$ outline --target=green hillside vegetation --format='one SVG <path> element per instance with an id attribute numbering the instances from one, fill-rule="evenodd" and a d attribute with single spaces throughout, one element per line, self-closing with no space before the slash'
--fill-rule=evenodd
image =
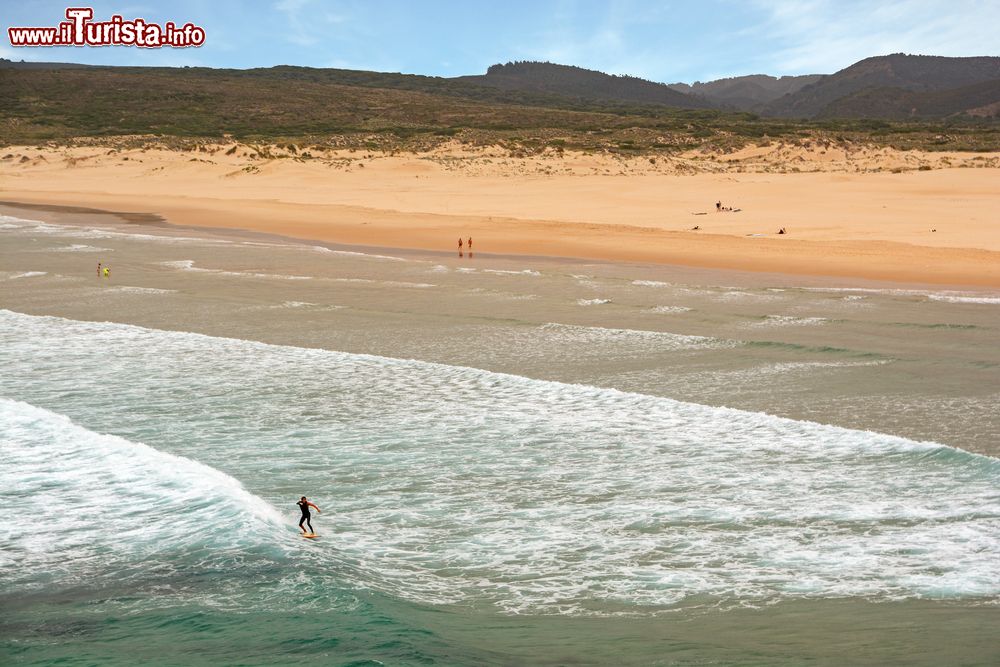
<path id="1" fill-rule="evenodd" d="M 472 145 L 501 145 L 518 154 L 567 149 L 652 154 L 702 148 L 726 151 L 754 142 L 821 140 L 839 142 L 870 142 L 904 148 L 991 150 L 1000 149 L 1000 126 L 994 122 L 966 118 L 947 122 L 811 121 L 760 118 L 752 114 L 703 109 L 679 109 L 663 105 L 589 100 L 543 92 L 503 90 L 459 80 L 397 74 L 289 67 L 250 70 L 220 70 L 203 68 L 23 67 L 0 62 L 0 142 L 7 144 L 67 141 L 77 137 L 139 136 L 181 140 L 234 138 L 259 141 L 288 141 L 383 150 L 422 150 L 452 139 Z"/>
<path id="2" fill-rule="evenodd" d="M 591 101 L 613 101 L 621 103 L 646 105 L 650 104 L 671 106 L 677 108 L 712 108 L 716 106 L 707 100 L 677 91 L 666 85 L 631 76 L 617 76 L 573 66 L 562 65 L 546 62 L 521 61 L 494 65 L 488 68 L 486 75 L 459 77 L 455 81 L 510 91 L 550 94 Z"/>
<path id="3" fill-rule="evenodd" d="M 1000 102 L 1000 79 L 942 91 L 920 92 L 888 87 L 867 89 L 839 99 L 824 108 L 820 117 L 867 117 L 891 119 L 932 118 L 946 117 L 965 113 Z"/>
<path id="4" fill-rule="evenodd" d="M 962 58 L 893 54 L 868 58 L 780 98 L 767 105 L 763 112 L 770 116 L 789 117 L 802 117 L 829 116 L 850 112 L 855 116 L 876 117 L 882 104 L 878 91 L 897 89 L 915 92 L 942 92 L 960 90 L 971 85 L 1000 79 L 1000 57 L 972 57 Z M 863 99 L 872 103 L 872 107 L 862 107 L 858 98 L 848 107 L 836 107 L 837 102 L 856 93 L 865 93 Z"/>
<path id="5" fill-rule="evenodd" d="M 677 91 L 701 97 L 720 106 L 758 112 L 764 109 L 766 105 L 783 96 L 796 92 L 807 85 L 817 83 L 824 75 L 809 75 L 776 77 L 765 75 L 747 75 L 691 84 L 679 83 L 669 84 L 669 87 Z"/>

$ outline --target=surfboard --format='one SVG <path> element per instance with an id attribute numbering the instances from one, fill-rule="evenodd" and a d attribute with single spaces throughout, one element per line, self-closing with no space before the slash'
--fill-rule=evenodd
<path id="1" fill-rule="evenodd" d="M 318 534 L 312 533 L 304 533 L 303 532 L 302 537 L 311 539 L 314 538 L 318 537 Z"/>

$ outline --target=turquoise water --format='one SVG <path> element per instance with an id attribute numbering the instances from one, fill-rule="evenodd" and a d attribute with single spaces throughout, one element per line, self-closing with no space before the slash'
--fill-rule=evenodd
<path id="1" fill-rule="evenodd" d="M 26 665 L 389 665 L 740 664 L 991 665 L 1000 662 L 999 484 L 998 293 L 879 285 L 808 285 L 798 279 L 527 258 L 458 258 L 389 250 L 338 249 L 230 233 L 133 226 L 53 216 L 54 223 L 0 215 L 0 663 Z M 321 507 L 316 542 L 297 537 L 295 500 L 305 493 Z M 96 260 L 114 265 L 111 280 L 95 278 Z"/>
<path id="2" fill-rule="evenodd" d="M 937 444 L 608 389 L 549 382 L 461 367 L 0 311 L 2 572 L 3 648 L 7 658 L 25 664 L 235 663 L 239 664 L 498 664 L 631 661 L 694 660 L 685 643 L 750 610 L 804 610 L 799 617 L 856 614 L 859 603 L 900 619 L 928 604 L 991 610 L 1000 595 L 1000 461 Z M 321 538 L 312 542 L 297 537 L 295 499 L 306 494 L 325 511 L 313 519 Z M 727 345 L 711 338 L 684 336 L 673 341 L 682 349 Z M 679 621 L 689 624 L 687 638 L 667 642 L 661 633 Z M 702 647 L 697 659 L 727 654 Z"/>

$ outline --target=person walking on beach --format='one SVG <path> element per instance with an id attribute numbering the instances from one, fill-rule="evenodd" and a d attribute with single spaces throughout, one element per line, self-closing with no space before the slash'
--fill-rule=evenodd
<path id="1" fill-rule="evenodd" d="M 467 241 L 467 245 L 468 249 L 470 252 L 471 254 L 472 248 L 472 237 L 470 236 Z"/>
<path id="2" fill-rule="evenodd" d="M 102 273 L 102 266 L 101 262 L 98 262 L 97 267 L 97 273 L 98 277 L 100 277 Z"/>
<path id="3" fill-rule="evenodd" d="M 103 270 L 103 273 L 105 278 L 109 278 L 110 276 L 110 268 L 106 266 Z"/>
<path id="4" fill-rule="evenodd" d="M 320 508 L 313 503 L 307 500 L 308 499 L 304 495 L 297 503 L 301 511 L 301 517 L 298 525 L 304 534 L 313 534 L 314 530 L 311 524 L 311 518 L 310 507 L 315 508 L 320 514 L 321 512 Z M 309 530 L 307 532 L 303 524 L 304 523 L 308 525 Z"/>

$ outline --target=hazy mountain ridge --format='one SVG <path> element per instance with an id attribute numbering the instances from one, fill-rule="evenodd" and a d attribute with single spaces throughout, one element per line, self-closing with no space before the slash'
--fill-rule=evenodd
<path id="1" fill-rule="evenodd" d="M 495 88 L 556 94 L 590 100 L 610 100 L 644 104 L 657 104 L 679 108 L 711 108 L 715 106 L 710 101 L 674 90 L 668 85 L 630 76 L 619 76 L 573 66 L 541 62 L 522 61 L 490 66 L 485 75 L 458 77 L 454 80 Z"/>
<path id="2" fill-rule="evenodd" d="M 776 77 L 763 74 L 725 78 L 706 82 L 696 82 L 692 84 L 680 83 L 667 84 L 670 88 L 686 94 L 699 96 L 716 104 L 751 111 L 759 111 L 767 104 L 787 94 L 793 93 L 808 85 L 816 82 L 824 76 L 820 74 Z"/>
<path id="3" fill-rule="evenodd" d="M 771 102 L 763 110 L 764 115 L 783 117 L 829 117 L 844 113 L 851 117 L 875 117 L 877 109 L 885 106 L 896 107 L 887 100 L 882 100 L 877 91 L 941 92 L 951 90 L 956 97 L 965 94 L 964 88 L 1000 78 L 1000 57 L 979 57 L 957 58 L 933 56 L 893 54 L 868 58 Z M 944 107 L 960 109 L 964 103 L 957 100 Z M 898 101 L 902 99 L 898 92 L 884 92 Z M 852 96 L 854 100 L 849 103 L 844 99 Z M 950 110 L 946 115 L 958 112 Z"/>
<path id="4" fill-rule="evenodd" d="M 945 118 L 961 114 L 976 116 L 995 116 L 1000 105 L 1000 78 L 949 90 L 924 92 L 891 87 L 869 88 L 836 100 L 825 107 L 818 117 L 823 118 L 874 118 L 900 120 L 916 118 Z"/>
<path id="5" fill-rule="evenodd" d="M 834 74 L 793 77 L 747 76 L 693 84 L 666 84 L 548 63 L 511 63 L 491 66 L 485 75 L 449 78 L 409 74 L 288 66 L 248 69 L 89 66 L 67 63 L 29 63 L 0 60 L 0 143 L 75 137 L 153 134 L 188 137 L 287 137 L 336 136 L 358 145 L 430 145 L 454 135 L 479 144 L 508 143 L 518 151 L 570 148 L 628 153 L 636 151 L 677 151 L 710 146 L 713 151 L 788 137 L 829 136 L 861 141 L 889 142 L 895 146 L 986 150 L 1000 140 L 1000 57 L 948 58 L 897 55 L 866 59 Z M 888 129 L 872 120 L 906 122 Z"/>

